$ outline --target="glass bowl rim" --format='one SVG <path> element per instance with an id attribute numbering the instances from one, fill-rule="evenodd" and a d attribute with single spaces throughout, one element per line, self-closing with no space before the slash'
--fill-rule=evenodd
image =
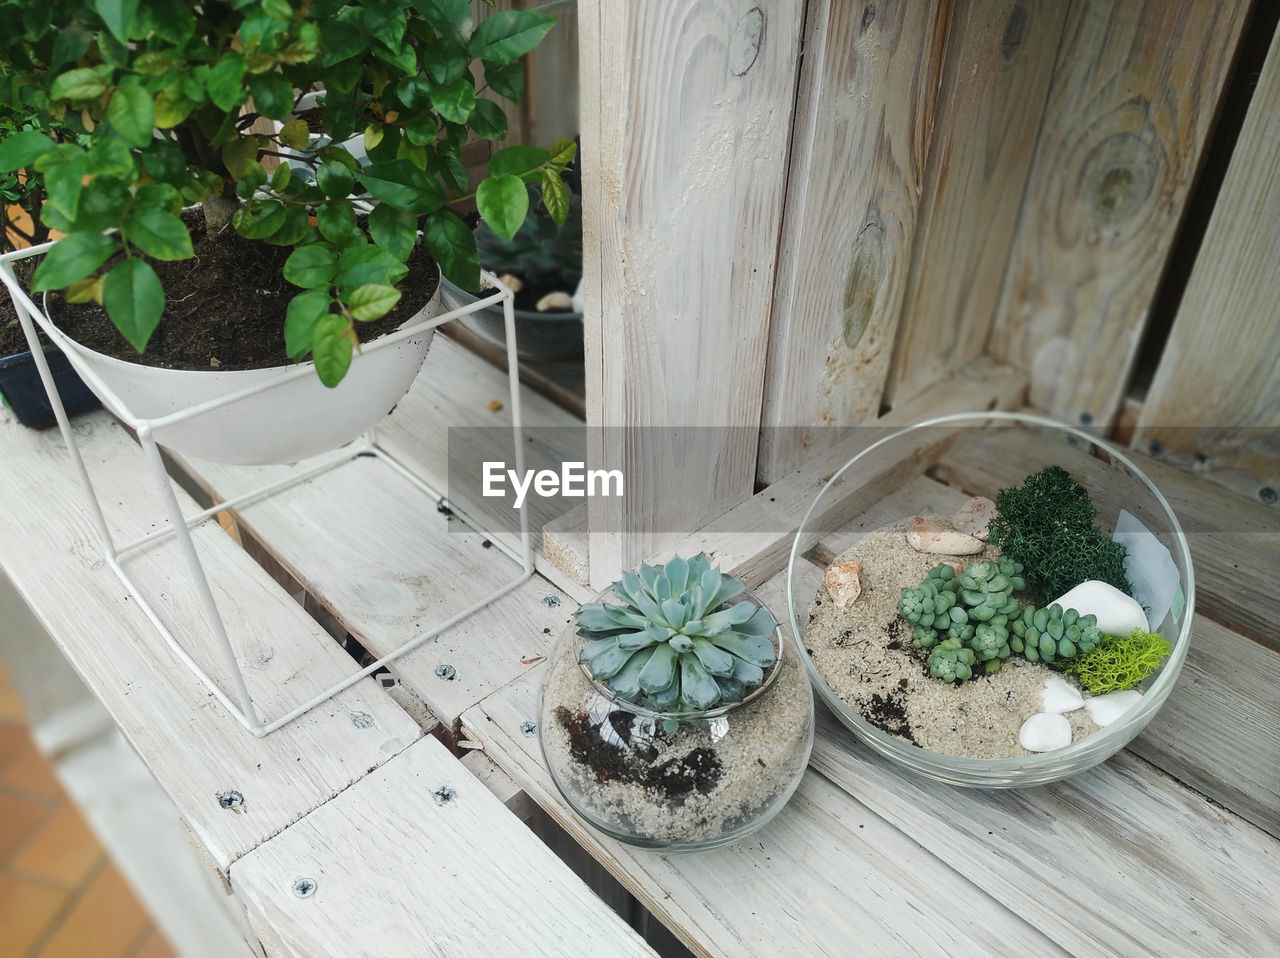
<path id="1" fill-rule="evenodd" d="M 560 321 L 558 322 L 582 321 L 584 313 L 576 310 L 564 310 L 541 312 L 519 308 L 512 306 L 516 319 L 538 322 Z M 446 291 L 467 299 L 464 305 L 475 302 L 480 296 L 461 288 L 451 282 L 441 273 L 442 296 Z M 485 307 L 480 313 L 501 312 L 502 306 L 500 302 Z"/>
<path id="2" fill-rule="evenodd" d="M 787 602 L 793 640 L 816 690 L 842 721 L 859 738 L 879 752 L 921 772 L 941 777 L 973 775 L 973 785 L 982 777 L 1034 778 L 1033 772 L 1072 774 L 1098 763 L 1129 743 L 1163 704 L 1179 674 L 1189 648 L 1195 608 L 1194 567 L 1184 531 L 1167 498 L 1139 466 L 1115 445 L 1076 426 L 1032 413 L 993 410 L 946 414 L 897 429 L 857 453 L 829 477 L 812 501 L 794 537 L 787 565 Z M 1102 450 L 1125 467 L 1147 488 L 1168 519 L 1174 544 L 1185 570 L 1183 615 L 1169 656 L 1151 686 L 1143 692 L 1141 701 L 1114 722 L 1065 747 L 1027 756 L 991 759 L 971 758 L 927 749 L 905 742 L 870 724 L 857 711 L 839 698 L 802 653 L 804 640 L 796 608 L 796 571 L 801 545 L 812 517 L 829 490 L 857 463 L 878 448 L 921 429 L 978 421 L 990 421 L 1046 427 L 1074 436 Z M 1078 766 L 1073 760 L 1094 758 L 1101 751 L 1097 760 Z M 1025 784 L 1048 782 L 1054 778 L 1039 778 Z"/>
<path id="3" fill-rule="evenodd" d="M 573 645 L 575 652 L 575 664 L 598 694 L 639 717 L 659 720 L 696 721 L 714 719 L 742 709 L 760 699 L 775 683 L 782 667 L 788 644 L 782 634 L 782 623 L 775 618 L 775 628 L 770 636 L 777 653 L 774 664 L 767 671 L 762 682 L 740 701 L 717 706 L 704 710 L 682 711 L 660 711 L 637 704 L 620 696 L 609 687 L 607 683 L 594 677 L 586 663 L 579 661 L 576 654 L 584 643 L 581 633 L 577 631 L 576 619 L 568 628 L 573 630 Z M 773 614 L 752 590 L 747 589 L 723 605 L 747 600 Z M 618 598 L 613 590 L 614 583 L 599 593 L 591 602 L 598 602 L 610 594 Z"/>

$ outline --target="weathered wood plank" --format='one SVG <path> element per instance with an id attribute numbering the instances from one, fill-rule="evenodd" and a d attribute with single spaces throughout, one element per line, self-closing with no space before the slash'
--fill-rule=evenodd
<path id="1" fill-rule="evenodd" d="M 800 0 L 751 5 L 734 0 L 674 4 L 585 0 L 579 6 L 584 127 L 584 275 L 588 424 L 610 428 L 592 432 L 591 461 L 596 468 L 622 469 L 630 496 L 590 499 L 592 585 L 599 586 L 679 536 L 752 495 L 768 332 L 804 3 Z M 661 427 L 701 427 L 696 439 Z"/>
<path id="2" fill-rule="evenodd" d="M 777 274 L 766 378 L 757 481 L 766 484 L 799 467 L 823 427 L 853 425 L 876 419 L 905 289 L 951 5 L 923 4 L 904 0 L 867 6 L 820 0 L 809 4 Z"/>
<path id="3" fill-rule="evenodd" d="M 1027 4 L 1018 0 L 957 0 L 949 32 L 949 39 L 905 301 L 886 392 L 889 404 L 898 404 L 984 352 L 1016 226 L 1022 191 L 1032 160 L 1038 130 L 1066 12 L 1066 3 Z"/>
<path id="4" fill-rule="evenodd" d="M 990 345 L 991 354 L 1031 370 L 1031 403 L 1070 422 L 1111 422 L 1126 386 L 1154 294 L 1212 125 L 1250 2 L 1246 0 L 1145 0 L 1135 3 L 1075 0 L 1069 10 Z M 1240 228 L 1233 216 L 1231 234 Z"/>
<path id="5" fill-rule="evenodd" d="M 216 866 L 222 868 L 380 765 L 420 736 L 419 727 L 368 679 L 262 740 L 249 735 L 173 655 L 101 559 L 84 495 L 59 434 L 24 431 L 6 411 L 0 413 L 0 448 L 5 449 L 5 468 L 0 474 L 4 502 L 23 504 L 0 512 L 0 564 L 41 625 L 50 634 L 172 799 Z M 286 705 L 304 700 L 353 671 L 356 665 L 215 523 L 202 525 L 195 537 L 209 569 L 230 633 L 243 651 L 249 688 L 278 715 Z M 104 413 L 76 420 L 85 461 L 122 536 L 137 535 L 161 520 L 153 497 L 138 478 L 146 475 L 139 447 Z M 183 643 L 225 683 L 225 668 L 212 656 L 202 609 L 174 552 L 130 564 Z M 223 809 L 217 796 L 235 790 L 244 797 L 243 805 Z"/>
<path id="6" fill-rule="evenodd" d="M 1196 610 L 1239 632 L 1280 649 L 1276 625 L 1280 618 L 1280 598 L 1273 586 L 1274 569 L 1280 568 L 1280 514 L 1261 505 L 1249 502 L 1178 469 L 1132 452 L 1135 461 L 1164 494 L 1186 532 L 1196 578 Z M 992 496 L 1001 489 L 1022 483 L 1027 475 L 1054 463 L 1078 474 L 1081 481 L 1088 486 L 1100 511 L 1113 518 L 1124 503 L 1110 498 L 1104 484 L 1089 481 L 1110 467 L 1064 444 L 1023 442 L 1016 430 L 999 430 L 957 445 L 938 463 L 937 476 L 972 493 Z"/>
<path id="7" fill-rule="evenodd" d="M 1276 32 L 1179 311 L 1143 408 L 1134 442 L 1140 448 L 1162 445 L 1161 455 L 1274 507 L 1280 487 L 1280 314 L 1277 310 L 1275 287 L 1280 254 L 1280 60 L 1280 34 Z"/>
<path id="8" fill-rule="evenodd" d="M 653 955 L 652 951 L 435 739 L 427 736 L 389 763 L 232 865 L 232 887 L 245 899 L 282 954 L 389 955 Z M 313 882 L 310 895 L 300 898 L 293 890 L 301 878 Z"/>
<path id="9" fill-rule="evenodd" d="M 932 850 L 917 845 L 916 832 L 890 827 L 821 776 L 808 772 L 797 793 L 773 821 L 749 839 L 726 848 L 685 855 L 667 855 L 635 848 L 602 836 L 577 817 L 555 790 L 535 739 L 520 732 L 523 723 L 536 719 L 537 675 L 529 675 L 492 696 L 463 718 L 469 737 L 483 742 L 487 753 L 653 913 L 699 955 L 845 955 L 853 943 L 868 954 L 954 955 L 1006 952 L 1041 955 L 1062 953 L 1033 925 L 938 863 Z M 954 922 L 955 902 L 964 902 L 968 921 Z"/>
<path id="10" fill-rule="evenodd" d="M 1280 702 L 1275 693 L 1280 684 L 1280 655 L 1200 615 L 1194 622 L 1191 646 L 1177 684 L 1156 719 L 1128 748 L 1135 753 L 1280 839 Z"/>

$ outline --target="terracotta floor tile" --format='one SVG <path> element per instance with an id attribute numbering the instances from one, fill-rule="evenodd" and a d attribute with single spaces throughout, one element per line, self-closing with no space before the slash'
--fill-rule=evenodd
<path id="1" fill-rule="evenodd" d="M 134 954 L 134 958 L 176 958 L 177 953 L 154 925 L 148 931 L 145 938 Z"/>
<path id="2" fill-rule="evenodd" d="M 41 803 L 6 792 L 0 792 L 0 864 L 7 864 L 15 850 L 29 838 L 39 823 L 49 812 L 48 807 Z"/>
<path id="3" fill-rule="evenodd" d="M 124 879 L 112 864 L 108 863 L 95 877 L 39 953 L 40 958 L 118 958 L 129 956 L 133 943 L 138 940 L 150 921 Z"/>
<path id="4" fill-rule="evenodd" d="M 30 740 L 26 728 L 19 722 L 7 721 L 0 721 L 0 769 L 4 768 L 10 760 L 20 753 Z"/>
<path id="5" fill-rule="evenodd" d="M 10 867 L 22 873 L 44 878 L 70 888 L 80 884 L 103 855 L 96 838 L 73 803 L 65 802 L 41 824 L 38 830 L 10 859 Z"/>
<path id="6" fill-rule="evenodd" d="M 45 885 L 0 873 L 0 955 L 24 955 L 38 939 L 70 893 Z"/>
<path id="7" fill-rule="evenodd" d="M 59 799 L 63 797 L 62 789 L 48 762 L 29 740 L 26 746 L 4 766 L 0 776 L 0 785 L 4 785 L 52 799 Z"/>

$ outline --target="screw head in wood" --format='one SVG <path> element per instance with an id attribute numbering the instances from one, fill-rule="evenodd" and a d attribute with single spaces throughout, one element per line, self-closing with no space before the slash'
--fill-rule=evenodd
<path id="1" fill-rule="evenodd" d="M 520 728 L 522 734 L 527 737 L 532 737 L 536 732 L 537 727 L 536 723 L 528 719 L 527 721 L 523 722 Z"/>
<path id="2" fill-rule="evenodd" d="M 238 790 L 229 790 L 229 791 L 218 793 L 217 797 L 220 807 L 227 809 L 234 809 L 244 806 L 244 797 Z"/>
<path id="3" fill-rule="evenodd" d="M 314 880 L 309 878 L 300 878 L 293 883 L 292 890 L 296 897 L 303 899 L 311 897 L 315 894 L 318 886 Z"/>
<path id="4" fill-rule="evenodd" d="M 451 680 L 455 678 L 456 674 L 456 669 L 451 665 L 446 663 L 437 666 L 433 673 L 439 678 L 446 680 Z"/>
<path id="5" fill-rule="evenodd" d="M 373 727 L 375 723 L 373 717 L 367 713 L 361 713 L 353 717 L 353 724 L 360 729 L 367 729 Z"/>
<path id="6" fill-rule="evenodd" d="M 1273 488 L 1269 486 L 1264 486 L 1258 490 L 1258 497 L 1260 501 L 1267 505 L 1273 505 L 1277 502 L 1278 496 L 1277 491 Z"/>

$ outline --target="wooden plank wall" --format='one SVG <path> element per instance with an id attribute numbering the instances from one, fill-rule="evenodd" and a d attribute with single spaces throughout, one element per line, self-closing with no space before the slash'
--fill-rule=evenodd
<path id="1" fill-rule="evenodd" d="M 1030 371 L 1030 403 L 1067 421 L 1109 423 L 1120 405 L 1150 308 L 1209 133 L 1250 4 L 1247 0 L 1147 0 L 1119 3 L 1108 0 L 1073 0 L 1070 6 L 1003 289 L 990 338 L 990 353 Z"/>
<path id="2" fill-rule="evenodd" d="M 804 7 L 802 0 L 782 0 L 757 6 L 746 0 L 701 0 L 685 3 L 633 0 L 582 0 L 578 6 L 583 100 L 585 360 L 589 428 L 594 467 L 623 470 L 627 496 L 589 499 L 591 579 L 601 586 L 674 540 L 753 494 L 770 312 Z M 643 427 L 724 427 L 680 435 Z"/>
<path id="3" fill-rule="evenodd" d="M 1280 275 L 1280 32 L 1276 31 L 1208 228 L 1153 383 L 1142 408 L 1134 443 L 1275 507 L 1280 486 L 1280 302 L 1277 285 Z"/>

